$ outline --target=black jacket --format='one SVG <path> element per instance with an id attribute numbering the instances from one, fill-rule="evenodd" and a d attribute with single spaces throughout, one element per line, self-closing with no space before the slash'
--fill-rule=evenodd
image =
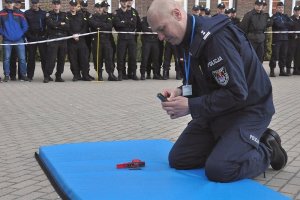
<path id="1" fill-rule="evenodd" d="M 26 11 L 25 12 L 25 17 L 29 26 L 28 30 L 25 35 L 26 35 L 28 41 L 36 41 L 41 40 L 46 38 L 46 11 L 39 9 L 38 11 L 32 10 L 34 9 L 30 9 Z"/>
<path id="2" fill-rule="evenodd" d="M 135 32 L 137 27 L 137 17 L 135 13 L 131 9 L 124 12 L 121 8 L 117 10 L 116 11 L 113 17 L 113 24 L 116 31 L 125 32 Z M 133 34 L 127 34 L 122 33 L 118 34 L 118 36 L 119 39 L 135 39 L 135 35 Z"/>
<path id="3" fill-rule="evenodd" d="M 91 27 L 91 31 L 94 32 L 99 30 L 100 31 L 112 31 L 112 19 L 110 14 L 101 14 L 95 13 L 97 14 L 92 14 L 89 19 L 89 26 Z M 100 42 L 109 42 L 111 38 L 111 34 L 109 33 L 100 33 Z M 93 37 L 96 38 L 97 38 L 97 34 L 94 34 Z"/>
<path id="4" fill-rule="evenodd" d="M 55 13 L 54 11 L 51 11 L 46 14 L 46 18 L 47 32 L 49 38 L 57 38 L 67 36 L 70 27 L 69 25 L 69 21 L 66 13 L 64 12 Z"/>
<path id="5" fill-rule="evenodd" d="M 293 23 L 289 17 L 285 14 L 282 14 L 278 12 L 272 16 L 273 22 L 272 31 L 289 31 L 289 30 Z M 284 40 L 288 40 L 288 33 L 273 33 L 272 37 L 272 41 L 274 42 Z"/>

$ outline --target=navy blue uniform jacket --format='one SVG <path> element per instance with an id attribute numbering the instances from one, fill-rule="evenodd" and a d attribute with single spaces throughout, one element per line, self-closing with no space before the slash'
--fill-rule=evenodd
<path id="1" fill-rule="evenodd" d="M 196 17 L 195 36 L 190 46 L 190 42 L 192 29 L 192 16 L 188 15 L 187 30 L 183 42 L 177 47 L 181 54 L 185 51 L 191 55 L 191 69 L 189 82 L 192 86 L 192 96 L 189 100 L 189 106 L 192 118 L 195 119 L 200 118 L 207 121 L 215 131 L 217 135 L 221 134 L 223 129 L 230 128 L 230 122 L 246 123 L 251 120 L 258 121 L 271 117 L 275 111 L 272 98 L 272 87 L 269 79 L 264 69 L 250 43 L 246 38 L 243 32 L 232 23 L 229 18 L 223 15 L 218 15 L 211 18 Z M 184 78 L 183 83 L 186 83 Z"/>

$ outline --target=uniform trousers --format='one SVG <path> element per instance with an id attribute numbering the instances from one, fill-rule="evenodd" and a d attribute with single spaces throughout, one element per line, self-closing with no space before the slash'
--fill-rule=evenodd
<path id="1" fill-rule="evenodd" d="M 199 119 L 194 119 L 189 123 L 172 148 L 169 154 L 169 163 L 171 167 L 178 169 L 182 169 L 205 168 L 205 172 L 208 179 L 218 182 L 229 182 L 247 178 L 253 178 L 264 172 L 268 167 L 270 163 L 270 151 L 264 144 L 259 142 L 259 139 L 266 130 L 271 120 L 271 117 L 267 117 L 260 119 L 252 119 L 248 117 L 239 116 L 235 118 L 225 118 L 220 121 L 222 123 L 209 123 Z"/>
<path id="2" fill-rule="evenodd" d="M 82 75 L 85 77 L 87 77 L 88 72 L 89 68 L 89 62 L 88 57 L 89 51 L 85 41 L 84 38 L 80 38 L 79 41 L 76 41 L 72 39 L 68 40 L 67 46 L 68 50 L 68 56 L 70 63 L 71 73 L 72 71 L 73 76 L 78 77 L 80 77 L 80 71 L 82 71 Z"/>
<path id="3" fill-rule="evenodd" d="M 93 57 L 94 67 L 97 72 L 98 69 L 98 72 L 102 72 L 103 66 L 103 59 L 105 63 L 105 69 L 107 73 L 113 73 L 114 68 L 113 65 L 113 49 L 111 41 L 108 39 L 101 39 L 100 37 L 100 41 L 99 45 L 96 38 L 92 40 L 92 47 Z M 98 57 L 97 54 L 97 48 L 99 48 L 98 51 Z M 98 58 L 98 62 L 97 60 Z M 97 65 L 98 63 L 98 67 Z"/>
<path id="4" fill-rule="evenodd" d="M 291 68 L 291 64 L 293 60 L 294 64 L 294 71 L 300 72 L 300 38 L 296 39 L 290 39 L 289 42 L 287 58 L 287 65 L 286 63 L 287 68 Z"/>
<path id="5" fill-rule="evenodd" d="M 46 62 L 47 50 L 47 46 L 45 43 L 41 43 L 39 44 L 31 44 L 27 45 L 26 50 L 27 48 L 27 74 L 28 78 L 32 79 L 34 77 L 34 73 L 36 64 L 36 56 L 37 50 L 39 51 L 41 63 L 41 67 L 44 75 L 45 73 Z"/>
<path id="6" fill-rule="evenodd" d="M 146 69 L 147 68 L 151 67 L 151 61 L 154 72 L 154 74 L 158 74 L 160 73 L 159 56 L 159 42 L 157 41 L 144 41 L 142 45 L 142 59 L 140 69 L 140 73 L 145 75 Z M 148 69 L 147 70 L 148 72 L 152 70 L 150 69 L 152 68 Z"/>
<path id="7" fill-rule="evenodd" d="M 57 41 L 48 43 L 47 49 L 47 53 L 48 59 L 46 65 L 46 72 L 43 76 L 48 77 L 52 74 L 55 67 L 56 59 L 57 59 L 56 75 L 57 77 L 61 77 L 61 75 L 64 71 L 65 57 L 66 59 L 67 49 L 67 41 L 63 40 L 64 41 Z"/>
<path id="8" fill-rule="evenodd" d="M 251 43 L 253 48 L 254 48 L 255 51 L 257 56 L 262 64 L 264 57 L 264 44 L 265 46 L 264 42 L 255 42 L 250 40 Z"/>
<path id="9" fill-rule="evenodd" d="M 276 68 L 276 61 L 280 61 L 279 62 L 278 64 L 280 69 L 284 69 L 282 68 L 286 67 L 286 61 L 288 46 L 288 40 L 283 40 L 279 41 L 276 41 L 272 43 L 272 52 L 271 59 L 269 63 L 270 68 L 272 69 Z"/>
<path id="10" fill-rule="evenodd" d="M 136 65 L 136 42 L 135 38 L 129 39 L 122 39 L 118 38 L 117 47 L 117 67 L 118 71 L 122 71 L 123 72 L 125 70 L 126 54 L 128 50 L 128 71 L 135 73 L 136 71 L 137 66 Z"/>

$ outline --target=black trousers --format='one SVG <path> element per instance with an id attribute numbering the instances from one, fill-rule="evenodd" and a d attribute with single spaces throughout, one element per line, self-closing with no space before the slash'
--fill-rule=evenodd
<path id="1" fill-rule="evenodd" d="M 55 67 L 56 61 L 57 59 L 57 64 L 56 71 L 55 75 L 59 78 L 64 71 L 64 67 L 67 51 L 67 41 L 63 40 L 64 41 L 57 41 L 49 43 L 48 42 L 47 51 L 47 55 L 48 59 L 46 65 L 46 72 L 43 76 L 48 77 L 52 74 Z"/>
<path id="2" fill-rule="evenodd" d="M 125 71 L 126 55 L 128 51 L 128 71 L 135 73 L 136 71 L 137 66 L 136 63 L 136 41 L 133 37 L 133 39 L 119 39 L 118 37 L 117 48 L 117 67 L 118 71 Z"/>
<path id="3" fill-rule="evenodd" d="M 108 39 L 100 39 L 100 43 L 98 43 L 98 41 L 96 38 L 92 40 L 92 47 L 93 57 L 94 67 L 96 71 L 101 72 L 103 68 L 103 60 L 105 63 L 105 69 L 107 73 L 113 73 L 114 68 L 113 65 L 113 49 L 111 41 Z M 97 54 L 97 47 L 98 49 L 98 57 Z"/>
<path id="4" fill-rule="evenodd" d="M 182 169 L 205 168 L 206 175 L 210 180 L 220 182 L 229 182 L 247 178 L 253 178 L 264 172 L 268 167 L 270 163 L 270 158 L 271 154 L 267 147 L 262 143 L 256 142 L 250 139 L 255 137 L 257 142 L 266 130 L 271 120 L 271 117 L 251 119 L 247 115 L 229 119 L 223 119 L 223 126 L 217 125 L 219 126 L 212 125 L 211 122 L 205 122 L 200 119 L 194 119 L 189 123 L 172 148 L 169 154 L 169 163 L 171 167 L 178 169 Z"/>
<path id="5" fill-rule="evenodd" d="M 18 58 L 16 49 L 14 47 L 14 45 L 11 52 L 10 65 L 10 77 L 14 77 L 15 79 L 17 72 L 18 69 L 18 78 L 21 78 L 22 74 L 21 76 L 20 68 L 18 67 L 17 66 L 17 59 L 18 61 L 17 57 Z M 19 64 L 18 65 L 19 67 Z"/>
<path id="6" fill-rule="evenodd" d="M 34 73 L 36 64 L 36 58 L 37 50 L 39 51 L 41 63 L 41 67 L 44 75 L 45 73 L 46 63 L 47 51 L 47 47 L 46 43 L 42 43 L 38 44 L 31 44 L 26 46 L 27 52 L 27 74 L 28 78 L 32 79 L 34 77 Z"/>
<path id="7" fill-rule="evenodd" d="M 175 71 L 178 72 L 180 71 L 180 65 L 178 59 L 177 57 L 176 59 L 175 47 L 170 44 L 171 43 L 166 43 L 165 46 L 164 53 L 163 70 L 167 70 L 166 71 L 170 70 L 171 63 L 172 57 L 173 56 L 174 56 L 175 64 Z"/>
<path id="8" fill-rule="evenodd" d="M 159 60 L 159 45 L 158 41 L 144 41 L 142 45 L 142 59 L 140 68 L 140 72 L 141 74 L 145 74 L 146 70 L 147 67 L 148 69 L 150 65 L 151 67 L 151 61 L 152 63 L 152 67 L 154 71 L 154 74 L 159 74 L 160 69 Z M 152 70 L 147 69 L 148 72 Z"/>
<path id="9" fill-rule="evenodd" d="M 78 42 L 73 39 L 68 40 L 67 46 L 68 50 L 68 56 L 70 63 L 71 73 L 72 71 L 73 76 L 80 77 L 80 73 L 82 70 L 82 74 L 85 78 L 86 77 L 88 76 L 89 64 L 88 56 L 89 51 L 85 41 L 84 38 L 80 38 Z"/>
<path id="10" fill-rule="evenodd" d="M 300 72 L 300 38 L 296 39 L 290 39 L 289 41 L 287 57 L 287 62 L 286 64 L 287 68 L 291 68 L 291 64 L 293 60 L 294 64 L 294 71 L 296 71 Z"/>
<path id="11" fill-rule="evenodd" d="M 255 51 L 257 56 L 262 64 L 264 57 L 264 48 L 265 48 L 264 44 L 265 46 L 264 42 L 258 43 L 259 42 L 254 42 L 250 40 L 251 43 L 253 48 L 254 48 Z"/>
<path id="12" fill-rule="evenodd" d="M 279 68 L 283 68 L 286 67 L 286 61 L 288 46 L 288 40 L 282 40 L 280 41 L 276 41 L 272 43 L 272 52 L 271 59 L 269 63 L 269 67 L 272 69 L 274 69 L 276 66 L 276 61 L 279 61 Z"/>

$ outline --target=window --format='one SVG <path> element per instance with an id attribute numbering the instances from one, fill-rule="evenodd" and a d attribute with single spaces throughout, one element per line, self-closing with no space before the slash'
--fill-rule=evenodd
<path id="1" fill-rule="evenodd" d="M 22 3 L 21 8 L 22 11 L 28 10 L 30 8 L 30 4 L 29 0 L 24 0 L 20 3 Z M 0 1 L 0 9 L 1 11 L 4 7 L 3 6 L 5 3 L 5 1 L 1 0 Z"/>
<path id="2" fill-rule="evenodd" d="M 207 8 L 210 8 L 210 0 L 195 0 L 195 5 L 202 5 Z"/>
<path id="3" fill-rule="evenodd" d="M 226 5 L 226 8 L 232 8 L 233 6 L 233 0 L 218 0 L 218 4 L 222 2 Z"/>

